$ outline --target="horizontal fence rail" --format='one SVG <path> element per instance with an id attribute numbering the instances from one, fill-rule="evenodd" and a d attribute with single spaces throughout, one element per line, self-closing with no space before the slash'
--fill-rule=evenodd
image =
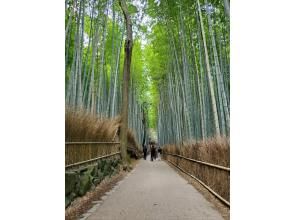
<path id="1" fill-rule="evenodd" d="M 74 166 L 79 166 L 87 163 L 95 161 L 106 158 L 117 155 L 118 154 L 120 154 L 120 152 L 116 152 L 116 153 L 111 154 L 99 157 L 84 161 L 79 162 L 72 164 L 66 165 L 65 167 L 66 169 L 76 167 Z"/>
<path id="2" fill-rule="evenodd" d="M 184 173 L 191 177 L 197 181 L 222 202 L 229 207 L 230 207 L 230 205 L 229 201 L 228 201 L 216 192 L 205 183 L 202 181 L 197 177 L 191 174 L 184 170 L 178 165 L 171 161 L 166 158 L 166 162 L 167 161 Z M 166 155 L 167 155 L 179 158 L 195 163 L 200 164 L 217 169 L 222 170 L 229 175 L 230 171 L 230 168 L 214 164 L 189 158 L 176 154 L 172 154 L 164 152 L 163 151 L 163 156 Z M 221 172 L 220 170 L 219 172 Z"/>
<path id="3" fill-rule="evenodd" d="M 69 169 L 71 168 L 83 166 L 87 164 L 92 163 L 98 160 L 114 156 L 120 154 L 120 142 L 65 142 L 65 169 Z"/>
<path id="4" fill-rule="evenodd" d="M 87 144 L 120 144 L 120 142 L 65 142 L 65 145 L 72 145 Z"/>
<path id="5" fill-rule="evenodd" d="M 230 203 L 226 200 L 223 198 L 217 193 L 208 186 L 203 182 L 199 179 L 193 175 L 192 175 L 184 170 L 183 169 L 172 162 L 168 160 L 166 160 L 174 166 L 176 167 L 183 172 L 189 176 L 196 180 L 202 185 L 210 192 L 225 204 L 230 207 Z"/>
<path id="6" fill-rule="evenodd" d="M 230 170 L 230 168 L 214 164 L 213 164 L 206 162 L 197 160 L 190 158 L 185 157 L 180 155 L 174 154 L 165 153 L 163 154 L 179 157 L 189 161 L 205 165 L 216 168 L 227 171 L 229 172 Z"/>

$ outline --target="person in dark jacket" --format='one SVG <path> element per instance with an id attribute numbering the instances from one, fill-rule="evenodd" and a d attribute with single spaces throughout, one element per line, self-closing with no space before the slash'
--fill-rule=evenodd
<path id="1" fill-rule="evenodd" d="M 162 154 L 162 150 L 159 146 L 158 151 L 161 155 Z"/>
<path id="2" fill-rule="evenodd" d="M 143 149 L 144 156 L 144 160 L 146 160 L 147 152 L 147 148 L 146 144 L 144 144 Z"/>
<path id="3" fill-rule="evenodd" d="M 155 148 L 153 144 L 151 146 L 151 160 L 152 162 L 155 157 Z"/>
<path id="4" fill-rule="evenodd" d="M 155 143 L 154 148 L 155 149 L 154 152 L 155 150 L 154 155 L 154 159 L 156 160 L 158 155 L 157 154 L 157 148 Z"/>

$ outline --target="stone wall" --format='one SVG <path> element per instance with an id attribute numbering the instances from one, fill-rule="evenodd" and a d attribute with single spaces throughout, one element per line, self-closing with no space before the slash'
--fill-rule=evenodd
<path id="1" fill-rule="evenodd" d="M 115 156 L 107 159 L 103 159 L 96 162 L 96 163 L 86 167 L 70 171 L 65 171 L 65 207 L 69 206 L 69 205 L 76 197 L 85 195 L 91 188 L 95 188 L 104 178 L 112 176 L 116 174 L 120 171 L 121 167 L 121 160 L 119 156 Z"/>

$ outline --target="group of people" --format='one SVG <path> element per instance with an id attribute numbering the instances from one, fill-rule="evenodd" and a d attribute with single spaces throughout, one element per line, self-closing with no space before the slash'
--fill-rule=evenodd
<path id="1" fill-rule="evenodd" d="M 160 160 L 160 156 L 162 152 L 162 148 L 161 150 L 160 146 L 157 148 L 154 143 L 150 143 L 149 146 L 151 147 L 149 147 L 151 155 L 151 161 L 156 160 L 158 157 Z M 148 147 L 147 149 L 146 143 L 143 148 L 144 158 L 144 160 L 146 160 L 148 152 Z"/>

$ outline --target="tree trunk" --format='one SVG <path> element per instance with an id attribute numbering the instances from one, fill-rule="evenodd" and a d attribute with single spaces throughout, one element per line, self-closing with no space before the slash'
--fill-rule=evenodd
<path id="1" fill-rule="evenodd" d="M 125 42 L 125 56 L 124 60 L 123 77 L 123 90 L 122 115 L 121 136 L 121 153 L 122 159 L 125 163 L 126 162 L 127 154 L 127 141 L 128 119 L 128 94 L 130 77 L 130 73 L 131 61 L 133 41 L 132 36 L 132 24 L 128 10 L 125 0 L 119 0 L 119 4 L 123 12 L 125 20 L 126 26 L 127 34 Z"/>

